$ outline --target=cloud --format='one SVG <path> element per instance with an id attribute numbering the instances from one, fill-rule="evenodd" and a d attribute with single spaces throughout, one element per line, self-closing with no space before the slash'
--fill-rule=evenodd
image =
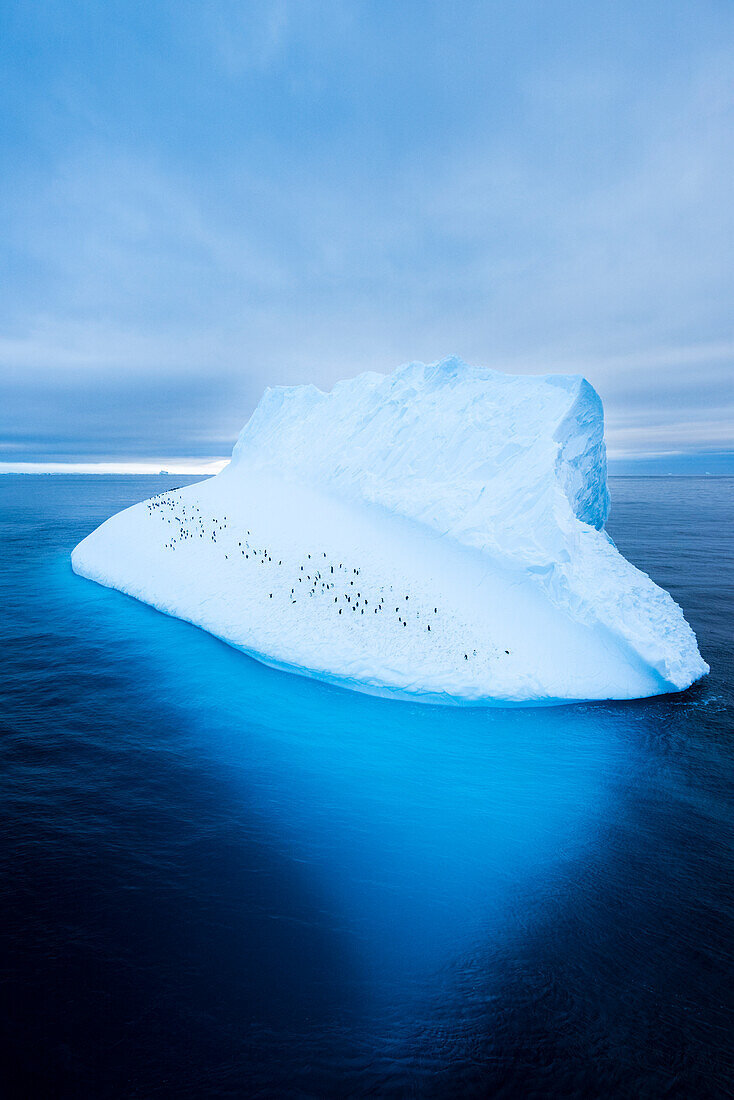
<path id="1" fill-rule="evenodd" d="M 14 148 L 14 170 L 0 180 L 0 254 L 6 290 L 0 304 L 0 400 L 13 409 L 0 424 L 2 449 L 25 446 L 39 450 L 85 455 L 188 453 L 194 432 L 206 454 L 228 453 L 234 435 L 267 384 L 312 381 L 323 387 L 363 369 L 390 370 L 408 359 L 434 360 L 450 352 L 498 369 L 584 373 L 603 395 L 612 448 L 638 454 L 674 445 L 689 452 L 732 443 L 729 391 L 734 345 L 731 323 L 734 211 L 728 196 L 734 165 L 731 23 L 703 3 L 693 25 L 680 8 L 662 20 L 623 5 L 612 24 L 582 5 L 564 16 L 535 5 L 500 18 L 482 5 L 467 5 L 464 20 L 449 19 L 440 7 L 311 5 L 305 4 L 174 6 L 123 20 L 115 37 L 100 16 L 90 29 L 69 10 L 64 29 L 77 62 L 71 68 L 51 49 L 44 72 L 15 72 L 25 135 Z M 146 410 L 161 407 L 160 394 L 180 415 L 165 417 L 165 451 L 158 447 L 160 428 Z M 29 22 L 24 31 L 35 42 L 42 27 Z"/>
<path id="2" fill-rule="evenodd" d="M 229 76 L 239 77 L 248 72 L 261 72 L 273 66 L 280 58 L 286 46 L 293 19 L 299 15 L 293 4 L 280 0 L 252 0 L 246 5 L 235 3 L 227 3 L 210 6 L 203 14 L 206 37 L 214 53 Z"/>

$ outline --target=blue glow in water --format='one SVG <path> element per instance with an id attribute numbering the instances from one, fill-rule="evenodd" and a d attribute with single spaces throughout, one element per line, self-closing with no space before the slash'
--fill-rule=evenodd
<path id="1" fill-rule="evenodd" d="M 621 550 L 673 591 L 687 609 L 714 674 L 687 694 L 637 703 L 510 711 L 426 707 L 361 696 L 264 668 L 196 629 L 72 575 L 67 560 L 72 546 L 108 514 L 174 483 L 169 478 L 1 478 L 3 529 L 3 811 L 9 842 L 4 848 L 8 1075 L 41 1093 L 150 1095 L 349 1094 L 373 1092 L 605 1094 L 724 1088 L 734 1053 L 725 1029 L 734 909 L 726 883 L 734 867 L 732 816 L 731 651 L 721 612 L 733 596 L 725 516 L 732 513 L 730 481 L 617 481 L 611 530 Z"/>

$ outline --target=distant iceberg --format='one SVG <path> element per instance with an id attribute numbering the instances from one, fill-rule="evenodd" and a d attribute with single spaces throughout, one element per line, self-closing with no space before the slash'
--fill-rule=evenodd
<path id="1" fill-rule="evenodd" d="M 437 703 L 507 705 L 636 698 L 685 689 L 708 671 L 690 627 L 672 597 L 622 557 L 603 529 L 609 506 L 601 399 L 589 383 L 578 376 L 514 376 L 472 367 L 453 357 L 434 364 L 412 363 L 387 376 L 371 372 L 337 384 L 329 394 L 311 386 L 268 389 L 238 440 L 228 467 L 210 479 L 154 498 L 115 514 L 72 551 L 73 571 L 195 624 L 270 665 L 372 693 Z"/>

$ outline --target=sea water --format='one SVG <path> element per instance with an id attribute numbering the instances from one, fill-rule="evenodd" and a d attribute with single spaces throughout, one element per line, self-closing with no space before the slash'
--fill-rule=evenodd
<path id="1" fill-rule="evenodd" d="M 508 711 L 433 707 L 375 699 L 268 669 L 186 624 L 73 575 L 68 561 L 72 547 L 111 513 L 192 478 L 2 476 L 0 480 L 0 635 L 2 875 L 2 1094 L 13 1096 L 342 1096 L 347 1095 L 728 1096 L 734 1079 L 732 996 L 734 928 L 734 771 L 732 650 L 734 481 L 723 478 L 612 479 L 610 532 L 622 553 L 672 593 L 696 632 L 712 675 L 684 694 L 636 702 Z"/>

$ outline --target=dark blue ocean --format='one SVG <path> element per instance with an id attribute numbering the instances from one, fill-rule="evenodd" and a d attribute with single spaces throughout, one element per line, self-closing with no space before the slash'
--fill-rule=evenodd
<path id="1" fill-rule="evenodd" d="M 613 479 L 610 530 L 623 553 L 668 589 L 683 606 L 713 673 L 685 694 L 638 702 L 510 711 L 437 708 L 374 699 L 266 669 L 196 629 L 71 574 L 71 548 L 111 513 L 173 485 L 182 478 L 0 476 L 1 922 L 2 1097 L 342 1097 L 346 1096 L 719 1097 L 734 1095 L 734 740 L 733 731 L 734 481 L 721 478 Z"/>

